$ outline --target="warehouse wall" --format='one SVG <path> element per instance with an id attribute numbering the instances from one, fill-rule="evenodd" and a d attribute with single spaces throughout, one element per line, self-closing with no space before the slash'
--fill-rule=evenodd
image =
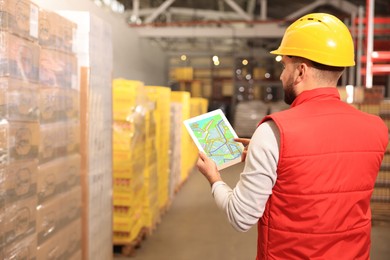
<path id="1" fill-rule="evenodd" d="M 134 30 L 126 25 L 124 21 L 124 16 L 112 13 L 109 10 L 97 7 L 91 0 L 31 0 L 41 7 L 48 10 L 62 10 L 87 11 L 103 19 L 112 26 L 114 61 L 113 78 L 121 77 L 129 79 L 142 81 L 147 85 L 166 85 L 168 72 L 166 66 L 167 57 L 159 47 L 151 44 L 147 40 L 139 38 Z"/>

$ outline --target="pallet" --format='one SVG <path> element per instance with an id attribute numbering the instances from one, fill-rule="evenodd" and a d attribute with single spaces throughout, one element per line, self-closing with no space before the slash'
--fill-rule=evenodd
<path id="1" fill-rule="evenodd" d="M 187 178 L 181 181 L 181 182 L 177 184 L 174 190 L 174 194 L 176 195 L 181 189 L 187 181 L 189 179 Z"/>
<path id="2" fill-rule="evenodd" d="M 122 243 L 124 244 L 118 243 L 114 243 L 113 249 L 114 253 L 114 256 L 129 257 L 134 257 L 136 254 L 136 250 L 141 247 L 141 245 L 142 241 L 146 239 L 147 235 L 148 229 L 144 227 L 140 231 L 138 235 L 132 242 L 128 243 Z"/>

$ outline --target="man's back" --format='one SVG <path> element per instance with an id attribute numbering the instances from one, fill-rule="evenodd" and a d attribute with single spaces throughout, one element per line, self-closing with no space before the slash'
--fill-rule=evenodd
<path id="1" fill-rule="evenodd" d="M 308 91 L 301 94 L 294 103 L 291 109 L 270 116 L 278 126 L 281 135 L 277 182 L 274 187 L 259 226 L 260 244 L 259 252 L 264 252 L 263 258 L 269 257 L 290 259 L 295 257 L 299 259 L 321 257 L 328 259 L 345 259 L 368 258 L 370 241 L 371 215 L 369 204 L 375 181 L 387 143 L 387 129 L 381 119 L 361 112 L 340 101 L 335 87 Z"/>

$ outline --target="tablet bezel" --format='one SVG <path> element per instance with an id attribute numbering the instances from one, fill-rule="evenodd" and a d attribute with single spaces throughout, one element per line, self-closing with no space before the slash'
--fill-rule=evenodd
<path id="1" fill-rule="evenodd" d="M 217 109 L 201 115 L 188 119 L 183 122 L 187 130 L 195 144 L 196 144 L 197 148 L 208 156 L 209 156 L 204 150 L 202 146 L 189 125 L 195 122 L 209 118 L 211 118 L 219 115 L 222 119 L 229 130 L 234 137 L 234 138 L 238 138 L 237 134 L 236 133 L 227 119 L 225 115 L 221 109 Z M 217 165 L 217 169 L 220 170 L 224 169 L 228 167 L 241 162 L 241 156 L 238 157 L 220 165 Z M 244 147 L 242 144 L 237 142 L 238 146 L 242 149 L 239 150 L 241 150 L 240 154 L 242 154 Z"/>

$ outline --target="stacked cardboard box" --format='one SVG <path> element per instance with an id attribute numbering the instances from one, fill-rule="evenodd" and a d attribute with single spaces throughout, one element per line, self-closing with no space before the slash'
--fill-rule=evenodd
<path id="1" fill-rule="evenodd" d="M 77 100 L 78 95 L 74 85 L 65 84 L 75 78 L 75 71 L 70 68 L 50 82 L 43 82 L 39 76 L 45 74 L 47 67 L 42 59 L 39 41 L 39 7 L 27 0 L 19 1 L 1 1 L 0 6 L 1 19 L 0 84 L 1 128 L 2 158 L 1 169 L 3 182 L 0 193 L 4 196 L 0 201 L 0 214 L 3 218 L 0 247 L 3 251 L 3 259 L 27 257 L 41 259 L 48 258 L 49 251 L 51 257 L 66 258 L 72 257 L 80 252 L 80 244 L 81 235 L 74 226 L 80 223 L 80 193 L 79 179 L 80 157 L 78 153 L 79 137 L 78 130 L 79 124 L 78 119 L 79 109 Z M 68 66 L 69 62 L 59 58 L 55 65 L 56 72 L 64 71 L 64 65 Z M 59 242 L 55 237 L 68 237 Z M 70 57 L 74 57 L 73 53 L 65 53 Z M 48 45 L 51 49 L 55 52 L 55 47 Z M 68 235 L 71 229 L 72 236 Z M 64 250 L 56 250 L 60 247 Z"/>
<path id="2" fill-rule="evenodd" d="M 9 1 L 0 2 L 0 90 L 0 232 L 0 259 L 23 258 L 28 251 L 28 257 L 33 258 L 37 257 L 37 202 L 38 168 L 39 130 L 38 111 L 38 97 L 36 93 L 38 88 L 39 45 L 37 43 L 37 21 L 38 7 L 28 1 Z"/>
<path id="3" fill-rule="evenodd" d="M 146 89 L 149 100 L 155 104 L 156 135 L 156 144 L 157 158 L 158 166 L 157 164 L 158 180 L 158 206 L 161 210 L 169 206 L 170 201 L 169 196 L 169 189 L 170 167 L 170 158 L 169 154 L 170 148 L 170 124 L 171 120 L 170 115 L 170 99 L 171 91 L 169 88 L 160 86 L 147 86 Z"/>
<path id="4" fill-rule="evenodd" d="M 351 105 L 364 112 L 381 117 L 390 130 L 390 104 L 389 100 L 384 100 L 384 86 L 375 86 L 371 88 L 358 87 L 353 89 L 353 92 L 349 90 L 353 95 L 353 102 Z M 382 162 L 381 168 L 377 176 L 375 185 L 371 200 L 371 204 L 373 219 L 376 220 L 388 219 L 390 216 L 390 144 L 389 144 Z M 341 93 L 339 87 L 339 90 L 342 100 L 348 101 L 343 94 L 343 87 Z"/>
<path id="5" fill-rule="evenodd" d="M 112 77 L 113 63 L 112 34 L 110 25 L 103 20 L 87 12 L 60 11 L 60 15 L 76 24 L 77 30 L 75 34 L 76 44 L 72 44 L 71 36 L 73 32 L 74 26 L 70 25 L 60 27 L 48 36 L 39 38 L 43 44 L 54 44 L 64 51 L 73 49 L 77 55 L 78 67 L 80 74 L 80 109 L 81 135 L 80 139 L 81 161 L 82 216 L 82 259 L 89 259 L 100 260 L 112 259 L 112 209 Z M 41 16 L 48 24 L 65 21 L 61 17 L 47 13 Z M 55 65 L 58 59 L 67 58 L 53 55 L 51 60 Z M 52 72 L 43 78 L 50 82 Z M 73 80 L 65 83 L 73 85 Z"/>
<path id="6" fill-rule="evenodd" d="M 77 64 L 76 57 L 71 48 L 65 48 L 63 42 L 43 42 L 44 37 L 52 37 L 65 27 L 76 29 L 76 24 L 56 14 L 43 10 L 39 10 L 39 36 L 38 40 L 41 50 L 39 57 L 39 88 L 40 132 L 37 192 L 38 203 L 37 210 L 37 259 L 44 259 L 52 257 L 59 258 L 71 258 L 81 254 L 81 197 L 80 174 L 81 161 L 80 152 L 80 130 L 79 86 L 77 80 Z M 45 18 L 46 14 L 56 18 L 48 23 Z M 73 34 L 70 34 L 68 41 L 73 42 Z"/>
<path id="7" fill-rule="evenodd" d="M 113 222 L 113 240 L 114 244 L 119 245 L 129 244 L 135 240 L 144 225 L 144 220 L 143 216 L 145 199 L 145 189 L 144 185 L 145 181 L 146 161 L 146 132 L 147 128 L 145 118 L 147 112 L 146 105 L 146 96 L 144 92 L 143 82 L 120 79 L 115 79 L 113 83 L 113 117 L 114 121 L 113 130 L 113 175 L 114 179 L 113 196 L 114 211 Z"/>
<path id="8" fill-rule="evenodd" d="M 386 151 L 382 164 L 381 169 L 378 174 L 376 181 L 376 183 L 372 197 L 372 201 L 371 203 L 372 207 L 373 219 L 379 218 L 379 219 L 383 218 L 388 219 L 390 216 L 390 144 L 389 144 Z M 390 129 L 390 100 L 382 100 L 373 111 L 383 119 L 389 129 Z"/>

